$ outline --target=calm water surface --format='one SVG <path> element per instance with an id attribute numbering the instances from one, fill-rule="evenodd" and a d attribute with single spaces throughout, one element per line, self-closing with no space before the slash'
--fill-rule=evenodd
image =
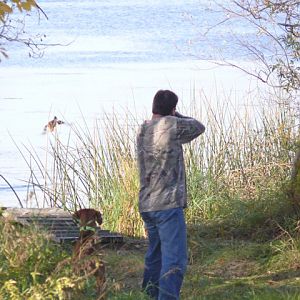
<path id="1" fill-rule="evenodd" d="M 41 0 L 39 4 L 48 16 L 48 21 L 41 15 L 40 20 L 34 15 L 26 19 L 28 32 L 46 34 L 45 43 L 59 43 L 59 46 L 45 48 L 44 55 L 38 59 L 28 57 L 28 49 L 21 46 L 12 44 L 6 45 L 10 58 L 0 63 L 0 174 L 10 182 L 22 200 L 26 197 L 27 183 L 30 173 L 17 147 L 30 146 L 38 152 L 47 145 L 47 135 L 42 134 L 43 126 L 55 115 L 70 123 L 79 124 L 83 118 L 92 125 L 95 119 L 103 118 L 103 113 L 126 107 L 141 116 L 149 114 L 153 95 L 158 89 L 167 88 L 175 90 L 185 105 L 190 101 L 191 90 L 195 88 L 210 93 L 216 94 L 216 82 L 221 88 L 241 90 L 248 80 L 243 74 L 226 69 L 219 70 L 213 69 L 205 61 L 222 49 L 226 59 L 242 59 L 242 53 L 231 44 L 231 30 L 229 25 L 221 26 L 210 35 L 210 40 L 202 37 L 199 30 L 219 21 L 223 18 L 212 1 L 197 0 L 173 0 L 167 1 L 157 0 L 63 1 Z M 6 183 L 0 177 L 0 206 L 18 206 L 16 199 Z M 242 24 L 235 24 L 236 31 L 241 37 L 254 38 L 254 33 Z M 68 133 L 68 125 L 59 129 Z M 28 155 L 23 149 L 23 153 L 28 159 Z"/>

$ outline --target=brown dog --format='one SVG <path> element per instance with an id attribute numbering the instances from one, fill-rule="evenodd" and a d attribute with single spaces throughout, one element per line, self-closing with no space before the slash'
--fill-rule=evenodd
<path id="1" fill-rule="evenodd" d="M 73 250 L 73 261 L 74 271 L 77 273 L 84 273 L 84 275 L 88 276 L 92 273 L 96 278 L 96 282 L 98 294 L 103 293 L 105 280 L 105 267 L 103 262 L 96 256 L 97 252 L 96 245 L 99 238 L 95 235 L 97 226 L 97 222 L 100 226 L 102 223 L 102 216 L 100 212 L 93 209 L 82 209 L 75 212 L 73 217 L 79 221 L 80 231 L 79 238 L 76 243 Z"/>

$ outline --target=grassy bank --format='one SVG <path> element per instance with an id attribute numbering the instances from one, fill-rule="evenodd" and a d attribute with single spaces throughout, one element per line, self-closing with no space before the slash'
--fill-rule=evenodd
<path id="1" fill-rule="evenodd" d="M 297 118 L 292 109 L 275 103 L 255 109 L 251 108 L 237 109 L 228 101 L 213 108 L 205 98 L 193 105 L 190 114 L 203 121 L 207 128 L 206 133 L 194 142 L 184 147 L 185 153 L 189 205 L 185 213 L 189 228 L 189 266 L 182 292 L 182 299 L 300 299 L 300 242 L 297 206 L 289 197 L 291 165 L 299 135 Z M 135 138 L 138 122 L 138 118 L 127 113 L 128 120 L 119 121 L 117 115 L 107 117 L 92 128 L 86 124 L 82 126 L 73 126 L 68 138 L 61 138 L 59 134 L 54 134 L 49 140 L 46 159 L 39 158 L 28 148 L 28 165 L 32 171 L 31 182 L 36 189 L 41 189 L 46 202 L 51 205 L 73 210 L 81 206 L 100 208 L 104 216 L 104 228 L 122 233 L 131 239 L 120 249 L 103 249 L 102 254 L 107 266 L 107 299 L 148 299 L 140 291 L 140 282 L 143 265 L 144 244 L 138 240 L 143 234 L 143 226 L 137 209 L 138 177 L 135 155 Z M 34 234 L 35 238 L 28 241 L 28 236 L 33 236 L 32 231 L 1 222 L 2 230 L 0 249 L 0 295 L 5 299 L 65 299 L 70 292 L 73 298 L 95 299 L 93 278 L 79 278 L 73 275 L 70 268 L 70 248 L 54 244 L 43 234 Z M 16 245 L 22 245 L 25 264 L 18 260 L 21 255 L 10 256 L 16 251 Z"/>
<path id="2" fill-rule="evenodd" d="M 288 231 L 282 231 L 282 235 L 267 241 L 259 241 L 237 238 L 222 238 L 214 236 L 214 231 L 204 230 L 194 226 L 189 228 L 189 264 L 182 291 L 182 299 L 198 300 L 211 299 L 273 299 L 300 299 L 300 240 L 295 231 L 292 236 Z M 83 277 L 75 276 L 72 271 L 71 254 L 71 245 L 61 245 L 53 243 L 45 233 L 38 232 L 33 228 L 25 229 L 15 225 L 1 222 L 0 225 L 3 232 L 1 236 L 0 257 L 1 264 L 0 277 L 0 299 L 24 300 L 51 299 L 98 299 L 95 290 L 95 280 L 93 276 Z M 105 247 L 101 251 L 101 258 L 106 264 L 107 283 L 105 295 L 106 299 L 125 300 L 148 299 L 140 290 L 143 267 L 143 258 L 146 248 L 145 243 L 138 240 L 127 239 L 125 244 L 118 248 Z"/>

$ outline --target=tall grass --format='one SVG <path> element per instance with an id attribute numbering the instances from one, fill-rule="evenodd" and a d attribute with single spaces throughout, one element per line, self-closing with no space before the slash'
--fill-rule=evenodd
<path id="1" fill-rule="evenodd" d="M 263 221 L 277 213 L 282 213 L 291 208 L 287 195 L 291 166 L 295 152 L 296 142 L 299 138 L 299 126 L 297 117 L 291 108 L 273 102 L 263 106 L 251 106 L 243 110 L 232 109 L 231 104 L 228 100 L 223 106 L 218 106 L 213 109 L 207 104 L 205 114 L 207 118 L 207 130 L 203 139 L 199 139 L 187 146 L 186 153 L 187 173 L 190 207 L 188 211 L 188 218 L 190 222 L 195 223 L 205 220 L 218 219 L 236 221 L 236 225 L 240 225 L 244 221 L 249 222 L 249 217 L 254 217 L 253 223 L 257 223 L 261 217 Z"/>
<path id="2" fill-rule="evenodd" d="M 189 224 L 207 220 L 230 220 L 237 225 L 252 218 L 249 226 L 263 222 L 280 212 L 286 207 L 290 207 L 283 186 L 288 180 L 294 151 L 293 146 L 299 138 L 297 119 L 292 108 L 278 104 L 255 106 L 236 107 L 227 99 L 214 107 L 204 95 L 195 100 L 186 113 L 201 120 L 206 126 L 206 133 L 184 148 L 185 152 L 189 206 L 186 214 Z M 118 114 L 108 115 L 101 121 L 96 121 L 93 127 L 86 124 L 82 126 L 73 126 L 68 137 L 61 138 L 59 134 L 52 136 L 47 151 L 46 163 L 29 148 L 30 164 L 32 171 L 32 184 L 42 190 L 49 205 L 62 207 L 72 210 L 85 206 L 100 208 L 104 216 L 105 227 L 132 236 L 142 236 L 143 228 L 137 207 L 139 185 L 135 149 L 135 136 L 140 122 L 138 116 L 125 112 L 127 118 L 120 120 Z"/>

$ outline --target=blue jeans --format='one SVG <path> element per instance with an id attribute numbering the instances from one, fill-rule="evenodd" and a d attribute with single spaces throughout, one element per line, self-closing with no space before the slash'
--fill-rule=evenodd
<path id="1" fill-rule="evenodd" d="M 148 232 L 149 246 L 145 258 L 145 267 L 142 287 L 147 293 L 149 295 L 155 299 L 162 300 L 172 300 L 179 299 L 179 295 L 187 264 L 187 248 L 186 227 L 184 215 L 182 208 L 175 208 L 161 211 L 147 212 L 142 212 L 141 214 Z"/>

